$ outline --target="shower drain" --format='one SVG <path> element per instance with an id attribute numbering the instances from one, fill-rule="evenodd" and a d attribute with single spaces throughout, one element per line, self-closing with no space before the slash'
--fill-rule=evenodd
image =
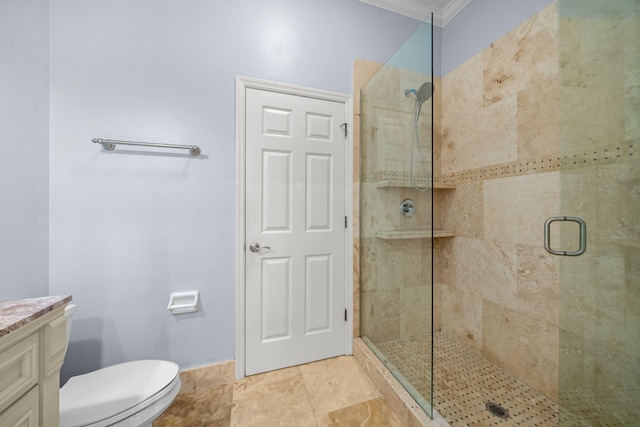
<path id="1" fill-rule="evenodd" d="M 487 402 L 485 406 L 488 411 L 492 413 L 492 415 L 496 416 L 500 418 L 505 418 L 505 419 L 509 417 L 509 412 L 499 404 L 498 404 L 494 402 Z"/>

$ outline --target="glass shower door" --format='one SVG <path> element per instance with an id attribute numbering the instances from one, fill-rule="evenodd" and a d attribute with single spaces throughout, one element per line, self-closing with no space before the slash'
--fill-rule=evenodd
<path id="1" fill-rule="evenodd" d="M 360 91 L 361 124 L 360 129 L 360 331 L 363 340 L 426 412 L 432 415 L 432 226 L 433 116 L 432 25 L 430 20 L 421 26 L 386 64 L 369 64 L 379 69 Z"/>
<path id="2" fill-rule="evenodd" d="M 583 255 L 560 257 L 560 370 L 559 381 L 560 425 L 595 426 L 599 425 L 618 426 L 636 425 L 640 419 L 640 2 L 636 0 L 618 0 L 611 2 L 595 0 L 559 0 L 560 80 L 560 214 L 583 218 L 587 228 L 586 251 Z M 579 245 L 578 227 L 565 223 L 557 227 L 558 241 L 562 250 L 575 251 Z"/>

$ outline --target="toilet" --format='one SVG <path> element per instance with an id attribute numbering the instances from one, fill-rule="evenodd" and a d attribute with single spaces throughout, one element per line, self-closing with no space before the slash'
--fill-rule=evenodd
<path id="1" fill-rule="evenodd" d="M 132 427 L 151 426 L 151 422 L 164 412 L 175 398 L 181 387 L 178 365 L 173 362 L 160 360 L 139 360 L 106 367 L 93 372 L 73 377 L 60 389 L 60 427 L 74 427 L 85 426 L 98 427 L 107 426 Z M 75 311 L 75 305 L 68 304 L 65 309 L 65 315 L 67 319 L 67 342 L 69 342 L 72 317 Z"/>

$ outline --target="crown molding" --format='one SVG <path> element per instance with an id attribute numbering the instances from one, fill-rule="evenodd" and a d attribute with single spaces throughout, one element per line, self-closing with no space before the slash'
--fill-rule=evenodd
<path id="1" fill-rule="evenodd" d="M 450 21 L 469 4 L 473 0 L 451 0 L 443 9 L 443 27 Z"/>
<path id="2" fill-rule="evenodd" d="M 397 13 L 421 21 L 425 21 L 432 12 L 434 16 L 433 22 L 435 26 L 443 27 L 465 7 L 472 1 L 470 0 L 451 0 L 442 6 L 443 1 L 423 0 L 358 0 L 364 3 Z"/>

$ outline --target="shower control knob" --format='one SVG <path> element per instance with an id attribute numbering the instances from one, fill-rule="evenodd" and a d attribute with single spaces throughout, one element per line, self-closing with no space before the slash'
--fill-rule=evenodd
<path id="1" fill-rule="evenodd" d="M 406 217 L 409 218 L 414 216 L 416 207 L 414 201 L 410 199 L 406 199 L 401 202 L 399 209 L 401 214 Z"/>
<path id="2" fill-rule="evenodd" d="M 267 246 L 261 247 L 259 243 L 257 242 L 252 242 L 249 247 L 250 251 L 255 252 L 259 252 L 261 248 L 262 249 L 269 249 L 271 248 Z"/>

